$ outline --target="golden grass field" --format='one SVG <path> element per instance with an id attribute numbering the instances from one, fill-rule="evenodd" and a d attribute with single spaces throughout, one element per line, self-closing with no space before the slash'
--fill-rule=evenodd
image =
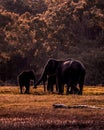
<path id="1" fill-rule="evenodd" d="M 98 86 L 84 86 L 84 91 L 82 96 L 76 95 L 62 95 L 46 93 L 43 92 L 43 88 L 44 87 L 40 86 L 36 89 L 31 88 L 30 94 L 19 94 L 19 87 L 17 86 L 4 86 L 0 87 L 0 130 L 104 130 L 104 87 Z M 64 104 L 68 106 L 79 105 L 87 105 L 94 106 L 102 108 L 101 109 L 93 108 L 68 108 L 70 109 L 64 108 L 53 108 L 53 104 L 55 104 L 58 103 Z"/>

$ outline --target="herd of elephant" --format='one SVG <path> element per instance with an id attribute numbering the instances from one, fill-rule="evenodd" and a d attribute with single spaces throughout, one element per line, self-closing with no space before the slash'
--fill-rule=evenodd
<path id="1" fill-rule="evenodd" d="M 27 71 L 23 71 L 23 72 L 19 74 L 18 78 L 18 82 L 20 87 L 20 93 L 23 94 L 22 89 L 24 85 L 26 89 L 25 92 L 25 93 L 29 93 L 30 84 L 30 80 L 34 80 L 34 88 L 37 88 L 38 84 L 39 85 L 42 81 L 44 86 L 44 90 L 45 92 L 47 87 L 47 91 L 49 91 L 53 92 L 53 86 L 56 85 L 56 90 L 59 94 L 63 94 L 64 92 L 64 86 L 65 84 L 67 88 L 66 90 L 66 94 L 78 94 L 82 95 L 84 82 L 85 78 L 85 75 L 86 71 L 84 66 L 80 61 L 72 59 L 60 60 L 58 60 L 50 58 L 47 62 L 44 67 L 43 72 L 40 77 L 36 82 L 36 80 L 35 76 L 34 71 L 31 70 Z M 47 80 L 47 86 L 46 88 L 45 84 Z M 78 85 L 79 83 L 79 87 Z"/>

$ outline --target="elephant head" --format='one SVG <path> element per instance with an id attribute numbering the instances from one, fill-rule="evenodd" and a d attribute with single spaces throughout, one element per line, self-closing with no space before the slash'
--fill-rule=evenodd
<path id="1" fill-rule="evenodd" d="M 31 70 L 26 73 L 28 73 L 28 77 L 30 80 L 34 80 L 34 83 L 36 79 L 35 76 L 34 72 Z"/>
<path id="2" fill-rule="evenodd" d="M 58 61 L 52 58 L 50 58 L 47 62 L 43 70 L 43 72 L 39 80 L 34 84 L 34 88 L 36 88 L 37 84 L 38 86 L 43 80 L 43 83 L 44 85 L 47 79 L 47 77 L 48 77 L 55 74 L 57 70 L 58 65 Z"/>

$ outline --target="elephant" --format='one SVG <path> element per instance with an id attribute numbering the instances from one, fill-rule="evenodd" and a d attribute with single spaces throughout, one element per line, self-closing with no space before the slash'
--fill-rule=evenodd
<path id="1" fill-rule="evenodd" d="M 52 58 L 50 58 L 47 62 L 45 66 L 42 74 L 40 78 L 34 85 L 35 86 L 39 85 L 40 83 L 44 78 L 44 77 L 46 78 L 51 76 L 56 75 L 56 85 L 58 89 L 59 93 L 59 94 L 63 94 L 64 90 L 64 86 L 66 83 L 67 87 L 67 93 L 70 92 L 68 93 L 73 93 L 77 91 L 78 91 L 78 94 L 82 95 L 83 88 L 85 76 L 86 70 L 84 66 L 80 61 L 72 59 L 61 60 L 57 60 Z M 79 84 L 79 89 L 76 88 L 77 84 Z M 71 87 L 71 89 L 69 92 L 69 88 Z"/>
<path id="2" fill-rule="evenodd" d="M 20 92 L 22 95 L 22 92 L 23 94 L 22 89 L 24 85 L 26 89 L 25 92 L 27 94 L 29 94 L 30 85 L 30 81 L 33 80 L 35 84 L 35 76 L 34 71 L 30 70 L 26 71 L 24 71 L 19 74 L 18 77 L 17 77 L 20 88 Z"/>

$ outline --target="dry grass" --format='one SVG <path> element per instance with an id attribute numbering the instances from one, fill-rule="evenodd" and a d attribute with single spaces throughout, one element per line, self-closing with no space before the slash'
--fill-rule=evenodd
<path id="1" fill-rule="evenodd" d="M 104 128 L 104 110 L 102 109 L 81 108 L 61 109 L 62 108 L 54 109 L 52 105 L 56 103 L 61 103 L 69 106 L 76 105 L 91 105 L 104 108 L 104 88 L 99 86 L 93 87 L 95 86 L 84 87 L 84 92 L 82 96 L 76 95 L 61 95 L 45 93 L 43 92 L 43 88 L 41 87 L 35 90 L 31 87 L 31 94 L 27 95 L 28 94 L 19 94 L 19 88 L 17 87 L 7 86 L 4 87 L 0 87 L 0 130 L 18 130 L 16 129 L 23 130 L 44 130 L 48 129 L 53 130 L 64 130 L 62 129 L 69 130 L 77 130 L 81 129 L 86 130 L 92 129 L 97 130 L 103 130 Z"/>

